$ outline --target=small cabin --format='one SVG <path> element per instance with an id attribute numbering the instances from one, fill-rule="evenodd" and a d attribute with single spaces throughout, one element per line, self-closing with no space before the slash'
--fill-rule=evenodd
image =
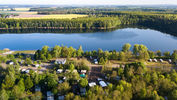
<path id="1" fill-rule="evenodd" d="M 81 95 L 85 95 L 86 93 L 86 88 L 80 88 L 80 93 Z"/>
<path id="2" fill-rule="evenodd" d="M 87 70 L 81 70 L 81 74 L 86 74 Z"/>
<path id="3" fill-rule="evenodd" d="M 58 95 L 58 100 L 64 100 L 65 99 L 64 95 Z"/>
<path id="4" fill-rule="evenodd" d="M 66 77 L 63 77 L 63 80 L 66 80 Z"/>
<path id="5" fill-rule="evenodd" d="M 121 78 L 120 76 L 116 76 L 115 79 L 115 80 L 119 81 Z"/>
<path id="6" fill-rule="evenodd" d="M 21 69 L 21 72 L 26 72 L 26 69 Z"/>
<path id="7" fill-rule="evenodd" d="M 163 62 L 162 58 L 161 60 L 160 58 L 160 62 Z"/>
<path id="8" fill-rule="evenodd" d="M 55 64 L 63 64 L 63 66 L 66 62 L 66 59 L 56 59 L 55 62 Z"/>
<path id="9" fill-rule="evenodd" d="M 48 99 L 46 100 L 54 100 L 54 96 L 50 96 L 46 98 Z"/>
<path id="10" fill-rule="evenodd" d="M 90 57 L 91 61 L 93 59 L 91 55 Z"/>
<path id="11" fill-rule="evenodd" d="M 97 84 L 94 82 L 90 82 L 89 85 L 91 87 L 93 87 Z"/>
<path id="12" fill-rule="evenodd" d="M 98 60 L 96 59 L 94 59 L 94 64 L 98 64 Z"/>
<path id="13" fill-rule="evenodd" d="M 101 87 L 107 87 L 107 85 L 104 81 L 100 81 L 99 83 Z"/>
<path id="14" fill-rule="evenodd" d="M 38 64 L 33 65 L 37 68 L 41 66 Z"/>
<path id="15" fill-rule="evenodd" d="M 31 71 L 28 69 L 24 72 L 29 73 Z"/>
<path id="16" fill-rule="evenodd" d="M 77 70 L 75 69 L 71 72 L 76 73 L 77 73 Z"/>
<path id="17" fill-rule="evenodd" d="M 155 61 L 153 62 L 158 62 L 157 59 L 152 59 Z"/>
<path id="18" fill-rule="evenodd" d="M 58 68 L 57 73 L 62 73 L 63 71 L 63 69 L 59 69 Z"/>
<path id="19" fill-rule="evenodd" d="M 12 61 L 7 61 L 6 64 L 13 65 L 14 65 L 14 62 Z"/>
<path id="20" fill-rule="evenodd" d="M 47 100 L 54 100 L 54 95 L 51 91 L 47 91 Z"/>
<path id="21" fill-rule="evenodd" d="M 63 80 L 59 80 L 58 82 L 59 84 L 63 83 Z"/>
<path id="22" fill-rule="evenodd" d="M 102 78 L 97 78 L 98 81 L 102 81 Z"/>
<path id="23" fill-rule="evenodd" d="M 147 60 L 150 62 L 152 62 L 152 59 Z"/>
<path id="24" fill-rule="evenodd" d="M 35 92 L 41 92 L 41 88 L 39 86 L 35 86 Z"/>

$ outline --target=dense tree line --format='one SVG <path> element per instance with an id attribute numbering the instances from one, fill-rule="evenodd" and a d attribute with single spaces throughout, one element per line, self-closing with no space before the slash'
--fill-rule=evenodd
<path id="1" fill-rule="evenodd" d="M 8 29 L 9 28 L 13 29 L 28 28 L 51 28 L 56 29 L 54 28 L 65 29 L 100 29 L 98 28 L 102 29 L 113 28 L 121 24 L 119 19 L 116 17 L 102 17 L 98 18 L 94 17 L 89 17 L 91 18 L 85 18 L 69 19 L 0 19 L 0 28 Z"/>
<path id="2" fill-rule="evenodd" d="M 108 89 L 104 90 L 110 95 L 111 93 L 111 96 L 100 96 L 103 98 L 110 98 L 114 100 L 166 100 L 164 99 L 172 100 L 177 99 L 177 94 L 176 96 L 177 91 L 176 89 L 177 87 L 176 78 L 175 78 L 177 74 L 175 70 L 170 71 L 172 72 L 167 72 L 152 70 L 147 69 L 144 64 L 145 63 L 140 62 L 136 62 L 134 63 L 133 63 L 125 65 L 125 67 L 115 68 L 105 67 L 103 71 L 106 74 L 107 78 L 112 84 L 109 85 Z M 117 77 L 118 75 L 121 80 L 121 81 L 117 79 Z"/>
<path id="3" fill-rule="evenodd" d="M 146 28 L 149 28 L 161 31 L 166 33 L 170 33 L 171 34 L 176 35 L 177 19 L 176 15 L 168 14 L 164 14 L 145 12 L 130 12 L 126 11 L 122 12 L 114 11 L 103 11 L 101 12 L 95 12 L 89 17 L 84 18 L 68 19 L 0 19 L 0 28 L 3 29 L 16 29 L 35 28 L 62 29 L 104 29 L 115 28 L 119 26 L 124 26 L 131 25 L 142 26 Z"/>
<path id="4" fill-rule="evenodd" d="M 57 74 L 54 72 L 45 72 L 42 74 L 38 74 L 31 70 L 30 73 L 26 74 L 22 73 L 18 70 L 20 66 L 8 66 L 4 70 L 1 66 L 0 80 L 1 78 L 0 88 L 1 86 L 0 93 L 0 99 L 3 100 L 39 100 L 46 99 L 46 92 L 51 90 L 54 95 L 56 100 L 57 100 L 58 94 L 65 95 L 65 100 L 105 100 L 103 99 L 110 100 L 165 100 L 166 97 L 169 100 L 176 100 L 177 98 L 176 93 L 177 95 L 177 72 L 174 70 L 167 72 L 151 70 L 147 69 L 143 62 L 133 62 L 135 63 L 126 64 L 125 67 L 116 68 L 112 68 L 108 66 L 101 70 L 107 77 L 105 81 L 109 82 L 108 86 L 104 88 L 98 85 L 93 87 L 88 87 L 88 80 L 85 78 L 80 78 L 78 73 L 65 73 Z M 73 87 L 76 85 L 87 89 L 86 94 L 83 96 L 77 94 L 78 90 L 73 90 Z M 66 77 L 66 80 L 62 83 L 57 83 L 62 77 Z M 41 91 L 35 92 L 35 87 L 38 86 L 41 88 Z M 75 65 L 71 64 L 68 66 L 70 70 L 74 69 Z M 119 79 L 116 79 L 118 75 Z"/>
<path id="5" fill-rule="evenodd" d="M 85 51 L 85 53 L 82 49 L 82 46 L 80 46 L 77 50 L 72 47 L 60 46 L 56 45 L 55 47 L 49 49 L 49 47 L 48 46 L 44 46 L 41 50 L 37 50 L 35 54 L 35 59 L 37 60 L 48 61 L 52 58 L 60 58 L 60 57 L 64 58 L 79 57 L 79 58 L 82 57 L 91 58 L 89 57 L 95 58 L 99 60 L 99 64 L 104 65 L 106 64 L 108 60 L 113 60 L 128 61 L 132 59 L 144 60 L 146 61 L 150 59 L 150 58 L 152 59 L 156 58 L 161 59 L 172 59 L 175 63 L 177 60 L 177 52 L 175 49 L 174 52 L 172 54 L 169 52 L 165 52 L 163 53 L 160 51 L 159 50 L 155 52 L 148 50 L 148 48 L 144 45 L 135 44 L 132 49 L 132 51 L 129 49 L 131 49 L 131 45 L 128 43 L 124 45 L 123 44 L 122 51 L 115 51 L 117 50 L 109 51 L 104 51 L 101 49 L 90 51 Z"/>

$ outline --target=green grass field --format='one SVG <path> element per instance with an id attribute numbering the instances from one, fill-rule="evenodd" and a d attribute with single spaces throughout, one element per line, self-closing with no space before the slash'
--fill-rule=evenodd
<path id="1" fill-rule="evenodd" d="M 12 54 L 22 53 L 27 54 L 35 54 L 36 50 L 25 50 L 23 51 L 16 51 Z"/>
<path id="2" fill-rule="evenodd" d="M 0 54 L 4 53 L 5 51 L 4 50 L 0 50 Z"/>

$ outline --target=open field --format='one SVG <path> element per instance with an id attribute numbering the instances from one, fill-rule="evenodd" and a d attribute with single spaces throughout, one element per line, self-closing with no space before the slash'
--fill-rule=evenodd
<path id="1" fill-rule="evenodd" d="M 26 50 L 22 51 L 15 51 L 14 54 L 20 53 L 29 54 L 35 54 L 36 51 L 34 50 Z"/>
<path id="2" fill-rule="evenodd" d="M 31 9 L 29 8 L 15 8 L 16 11 L 29 11 Z"/>
<path id="3" fill-rule="evenodd" d="M 30 13 L 25 14 L 23 13 L 22 15 L 22 13 L 18 16 L 12 17 L 10 18 L 19 19 L 53 19 L 51 18 L 56 19 L 69 19 L 83 17 L 87 17 L 87 15 L 72 14 L 67 14 L 53 15 L 35 15 L 34 13 L 32 14 L 28 14 Z"/>
<path id="4" fill-rule="evenodd" d="M 168 63 L 167 61 L 163 61 L 165 62 L 160 63 L 162 62 L 146 62 L 146 65 L 149 66 L 155 67 L 160 66 L 162 67 L 163 66 L 169 67 L 173 67 L 173 65 Z"/>
<path id="5" fill-rule="evenodd" d="M 38 12 L 34 12 L 24 11 L 0 11 L 1 14 L 13 14 L 26 15 L 36 15 L 37 13 Z"/>

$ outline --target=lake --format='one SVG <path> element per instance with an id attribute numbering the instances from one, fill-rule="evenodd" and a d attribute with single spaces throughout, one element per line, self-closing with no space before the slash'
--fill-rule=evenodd
<path id="1" fill-rule="evenodd" d="M 154 51 L 158 50 L 165 51 L 171 51 L 171 52 L 176 49 L 177 49 L 177 37 L 157 31 L 149 29 L 128 28 L 123 28 L 125 29 L 118 29 L 110 32 L 101 32 L 81 33 L 74 33 L 70 34 L 66 33 L 38 33 L 34 33 L 14 34 L 11 33 L 7 34 L 0 34 L 0 49 L 8 48 L 12 50 L 34 50 L 41 49 L 42 46 L 47 45 L 50 47 L 52 47 L 56 45 L 73 46 L 74 48 L 78 48 L 81 44 L 83 48 L 83 50 L 96 50 L 100 48 L 104 50 L 121 50 L 123 44 L 128 43 L 132 45 L 137 44 L 142 44 L 146 45 L 149 49 L 150 50 Z"/>

